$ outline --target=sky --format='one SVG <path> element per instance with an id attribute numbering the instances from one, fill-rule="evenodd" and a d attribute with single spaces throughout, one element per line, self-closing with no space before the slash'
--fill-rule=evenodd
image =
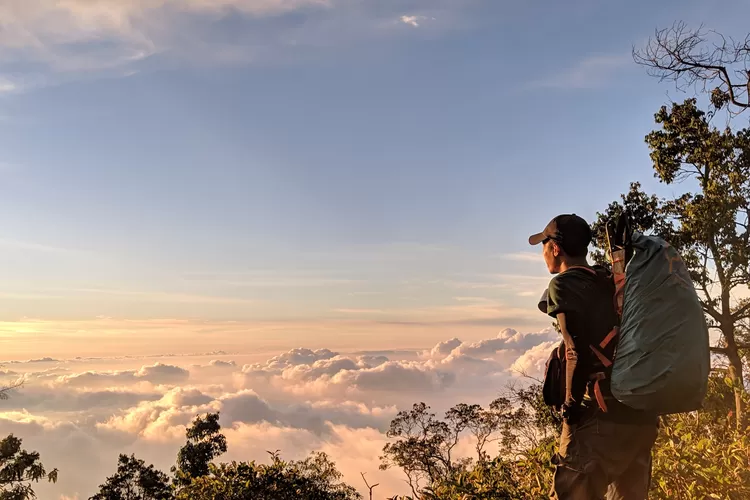
<path id="1" fill-rule="evenodd" d="M 423 393 L 445 406 L 480 386 L 485 403 L 516 362 L 535 367 L 546 357 L 550 322 L 535 306 L 550 276 L 527 238 L 559 213 L 576 213 L 590 220 L 637 180 L 649 191 L 667 195 L 680 188 L 660 186 L 654 179 L 643 137 L 654 128 L 653 115 L 666 102 L 689 97 L 648 75 L 630 56 L 658 29 L 679 20 L 744 37 L 750 6 L 740 1 L 599 2 L 594 0 L 510 2 L 494 0 L 3 0 L 0 9 L 0 347 L 9 379 L 27 374 L 22 393 L 1 403 L 0 430 L 21 429 L 41 451 L 61 460 L 65 452 L 49 444 L 49 433 L 60 433 L 91 452 L 79 460 L 84 467 L 105 466 L 122 439 L 154 461 L 172 458 L 187 418 L 198 409 L 221 407 L 234 397 L 250 398 L 249 409 L 274 418 L 240 416 L 232 432 L 272 435 L 294 453 L 319 445 L 345 453 L 330 436 L 363 433 L 365 441 L 381 447 L 383 426 L 396 407 Z M 63 474 L 52 495 L 91 495 L 95 478 Z M 290 404 L 298 404 L 338 430 L 327 434 L 300 424 Z M 399 369 L 413 370 L 417 390 L 403 394 L 386 383 Z M 325 353 L 280 364 L 270 361 L 296 348 Z M 330 359 L 328 351 L 348 360 L 305 378 L 300 373 Z M 252 377 L 265 370 L 280 381 L 270 389 Z M 459 362 L 467 357 L 484 367 L 481 376 Z M 490 342 L 493 348 L 461 353 L 461 347 Z M 502 338 L 516 336 L 533 339 L 508 348 Z M 349 415 L 332 415 L 327 409 L 351 404 Z M 71 383 L 85 372 L 94 383 Z M 244 444 L 237 455 L 259 451 Z"/>

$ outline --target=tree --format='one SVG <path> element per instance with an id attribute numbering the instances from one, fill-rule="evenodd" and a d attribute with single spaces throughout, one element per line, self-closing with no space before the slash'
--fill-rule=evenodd
<path id="1" fill-rule="evenodd" d="M 209 413 L 204 416 L 197 416 L 190 427 L 185 431 L 188 442 L 178 451 L 177 464 L 170 469 L 175 474 L 174 481 L 175 485 L 180 486 L 188 485 L 193 479 L 209 474 L 209 464 L 216 458 L 227 451 L 226 437 L 220 432 L 221 428 L 219 422 L 219 412 Z"/>
<path id="2" fill-rule="evenodd" d="M 711 349 L 728 361 L 727 371 L 735 392 L 736 421 L 738 429 L 744 428 L 744 382 L 743 354 L 748 348 L 745 325 L 750 317 L 750 300 L 735 300 L 735 293 L 750 282 L 750 128 L 733 131 L 729 128 L 719 130 L 711 126 L 705 113 L 697 108 L 695 99 L 689 99 L 681 104 L 674 103 L 669 109 L 664 105 L 654 117 L 661 128 L 646 135 L 656 176 L 662 182 L 669 185 L 689 180 L 697 189 L 671 199 L 658 200 L 641 192 L 639 184 L 633 184 L 629 193 L 621 198 L 624 203 L 612 203 L 593 226 L 599 248 L 604 248 L 604 225 L 627 207 L 638 229 L 662 235 L 681 253 L 698 291 L 711 329 L 721 334 L 721 343 Z"/>
<path id="3" fill-rule="evenodd" d="M 420 482 L 427 481 L 431 484 L 443 478 L 452 476 L 461 465 L 455 462 L 452 453 L 468 423 L 468 419 L 478 414 L 479 409 L 478 405 L 458 405 L 445 414 L 447 422 L 438 420 L 425 403 L 414 404 L 411 411 L 400 411 L 392 422 L 386 434 L 388 438 L 396 438 L 395 442 L 385 444 L 380 469 L 385 470 L 393 466 L 398 466 L 403 470 L 414 495 L 417 496 L 420 489 Z"/>
<path id="4" fill-rule="evenodd" d="M 57 469 L 47 472 L 40 460 L 39 452 L 28 452 L 22 448 L 22 440 L 12 434 L 0 441 L 0 500 L 24 500 L 37 498 L 29 482 L 38 482 L 45 479 L 51 482 L 56 482 L 58 475 Z"/>
<path id="5" fill-rule="evenodd" d="M 137 459 L 134 455 L 128 456 L 124 454 L 119 454 L 117 472 L 112 476 L 108 477 L 105 483 L 100 486 L 100 492 L 89 498 L 92 500 L 168 500 L 174 498 L 168 476 L 151 465 L 146 466 L 143 460 Z"/>
<path id="6" fill-rule="evenodd" d="M 473 481 L 467 478 L 482 471 L 481 477 L 489 481 L 485 486 L 490 489 L 495 488 L 508 479 L 506 475 L 496 476 L 485 472 L 501 466 L 507 468 L 514 459 L 524 464 L 530 459 L 529 450 L 547 446 L 554 441 L 559 433 L 560 422 L 543 402 L 541 391 L 538 386 L 518 387 L 511 385 L 502 397 L 495 399 L 486 409 L 478 405 L 458 404 L 447 411 L 443 420 L 438 419 L 425 403 L 414 404 L 410 411 L 401 411 L 391 423 L 386 436 L 396 440 L 385 445 L 380 468 L 384 470 L 394 466 L 403 469 L 415 497 L 430 498 L 429 494 L 436 495 L 438 491 L 462 491 L 460 485 Z M 474 445 L 477 460 L 466 457 L 455 456 L 454 450 L 462 437 L 470 439 Z M 500 443 L 501 458 L 492 459 L 487 450 L 487 445 L 494 442 Z M 497 490 L 498 495 L 504 495 L 506 490 Z"/>
<path id="7" fill-rule="evenodd" d="M 209 474 L 193 478 L 190 484 L 181 489 L 177 496 L 178 500 L 244 500 L 248 499 L 259 500 L 357 500 L 361 498 L 354 488 L 339 482 L 342 476 L 333 463 L 324 453 L 314 453 L 302 461 L 283 461 L 277 452 L 271 454 L 272 462 L 266 465 L 253 462 L 235 462 L 209 465 Z"/>
<path id="8" fill-rule="evenodd" d="M 697 87 L 699 91 L 709 93 L 711 102 L 716 109 L 726 108 L 732 116 L 750 108 L 750 34 L 742 40 L 735 40 L 713 31 L 707 31 L 701 26 L 696 29 L 691 29 L 683 22 L 676 22 L 669 28 L 659 29 L 642 50 L 633 49 L 633 57 L 636 62 L 647 67 L 650 74 L 664 80 L 673 80 L 680 91 L 688 87 Z"/>
<path id="9" fill-rule="evenodd" d="M 503 395 L 495 400 L 486 408 L 476 405 L 458 404 L 446 412 L 444 420 L 438 420 L 424 403 L 414 405 L 411 411 L 399 413 L 391 424 L 389 436 L 397 440 L 385 446 L 382 468 L 396 466 L 405 471 L 415 499 L 434 500 L 469 498 L 476 500 L 508 500 L 517 498 L 538 499 L 547 498 L 552 469 L 550 462 L 561 425 L 560 419 L 544 404 L 540 384 L 527 386 L 509 385 Z M 472 439 L 477 453 L 476 460 L 452 455 L 455 445 L 462 436 Z M 501 446 L 492 458 L 487 451 L 486 443 L 499 441 Z"/>

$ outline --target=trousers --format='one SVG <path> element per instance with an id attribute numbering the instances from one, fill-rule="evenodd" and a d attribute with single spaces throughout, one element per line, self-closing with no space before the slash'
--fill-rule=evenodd
<path id="1" fill-rule="evenodd" d="M 555 468 L 553 483 L 549 497 L 554 500 L 647 500 L 651 476 L 651 452 L 658 433 L 658 421 L 629 423 L 613 420 L 596 408 L 585 409 L 576 424 L 563 423 L 558 452 L 552 457 Z"/>

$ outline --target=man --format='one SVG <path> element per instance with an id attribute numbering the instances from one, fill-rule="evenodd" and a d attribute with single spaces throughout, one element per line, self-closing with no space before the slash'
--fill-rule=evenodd
<path id="1" fill-rule="evenodd" d="M 529 244 L 542 246 L 543 256 L 549 272 L 554 275 L 546 292 L 546 313 L 557 320 L 565 347 L 566 372 L 562 378 L 565 382 L 564 422 L 558 452 L 553 459 L 556 468 L 550 496 L 554 500 L 645 500 L 650 483 L 651 469 L 651 450 L 657 435 L 657 416 L 632 409 L 612 398 L 607 377 L 616 342 L 611 334 L 619 322 L 614 303 L 614 284 L 611 274 L 603 267 L 589 265 L 586 258 L 592 237 L 590 225 L 575 213 L 556 216 L 542 232 L 529 237 Z"/>

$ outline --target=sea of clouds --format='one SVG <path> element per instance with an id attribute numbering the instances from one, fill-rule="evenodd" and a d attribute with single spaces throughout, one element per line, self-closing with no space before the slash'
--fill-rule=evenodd
<path id="1" fill-rule="evenodd" d="M 365 472 L 370 483 L 379 483 L 377 497 L 408 492 L 399 470 L 378 471 L 379 460 L 390 420 L 402 409 L 409 409 L 413 403 L 425 401 L 438 415 L 459 402 L 487 404 L 511 383 L 528 380 L 520 374 L 539 377 L 557 335 L 552 329 L 528 334 L 505 328 L 496 337 L 471 343 L 452 338 L 423 351 L 339 352 L 298 348 L 272 356 L 222 352 L 185 356 L 42 359 L 7 362 L 0 373 L 7 383 L 22 378 L 25 384 L 0 403 L 0 435 L 13 433 L 23 439 L 25 448 L 39 451 L 46 466 L 60 469 L 59 483 L 36 488 L 41 499 L 87 499 L 116 467 L 117 453 L 132 453 L 167 472 L 184 440 L 185 428 L 198 413 L 220 411 L 229 450 L 222 460 L 268 460 L 268 451 L 280 450 L 284 458 L 299 459 L 316 449 L 326 452 L 336 461 L 347 482 L 363 489 L 360 473 Z"/>

